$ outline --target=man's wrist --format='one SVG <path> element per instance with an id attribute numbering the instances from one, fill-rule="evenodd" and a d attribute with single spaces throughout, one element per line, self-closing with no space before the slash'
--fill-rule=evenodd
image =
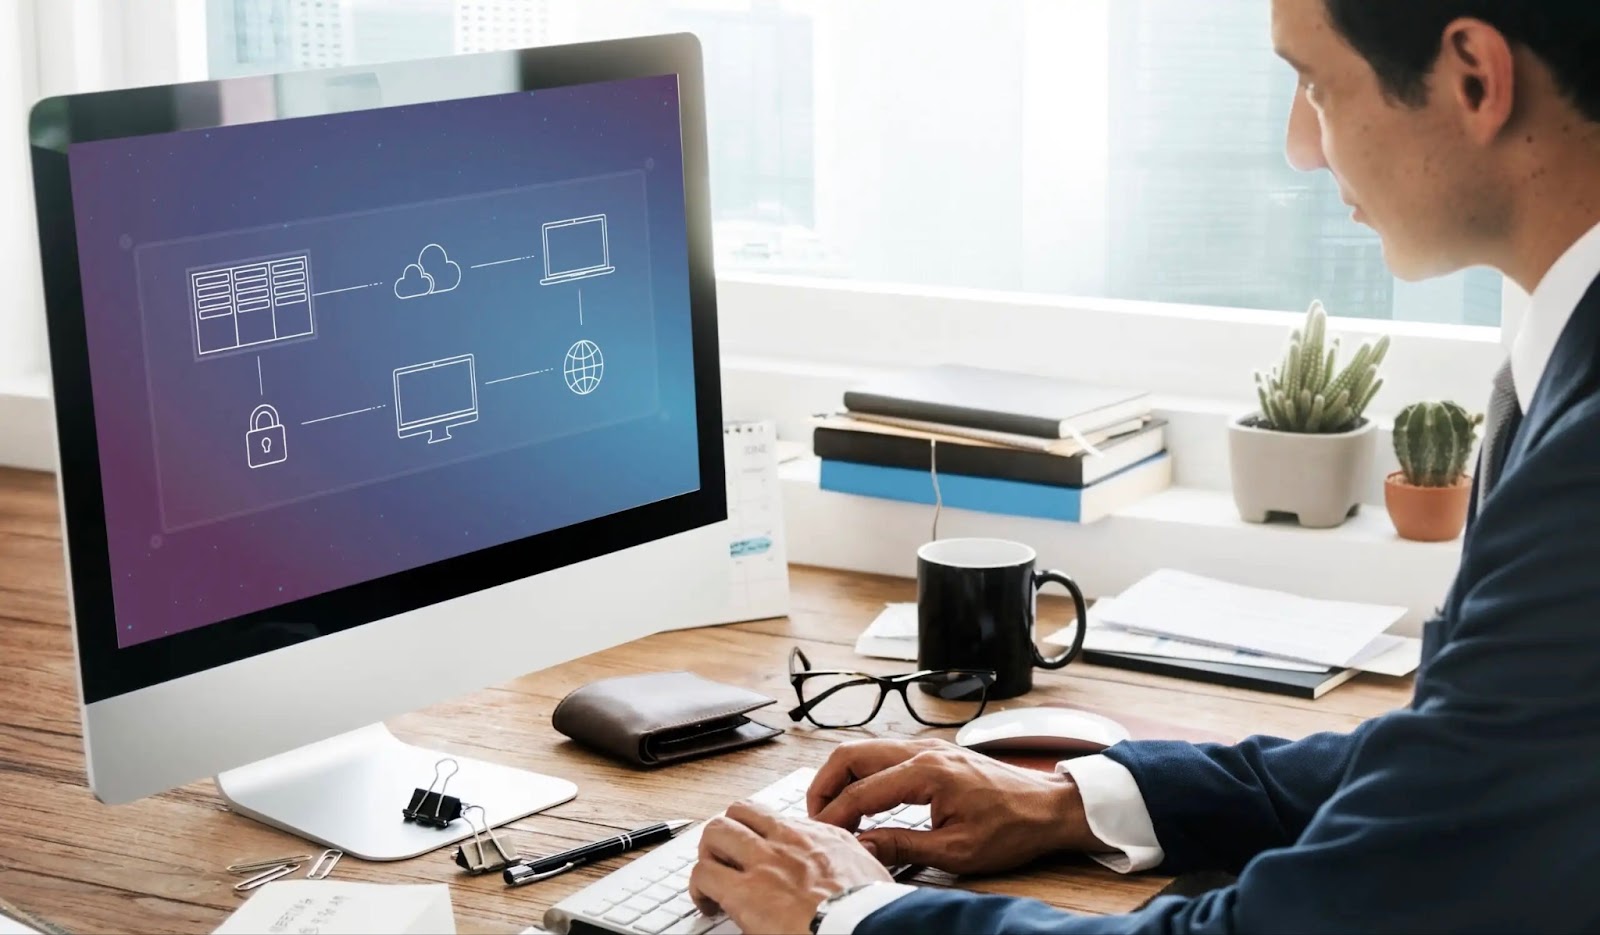
<path id="1" fill-rule="evenodd" d="M 1108 846 L 1098 839 L 1089 828 L 1082 794 L 1075 780 L 1069 774 L 1056 774 L 1057 785 L 1053 792 L 1053 827 L 1057 832 L 1056 843 L 1058 851 L 1081 853 L 1105 850 Z"/>

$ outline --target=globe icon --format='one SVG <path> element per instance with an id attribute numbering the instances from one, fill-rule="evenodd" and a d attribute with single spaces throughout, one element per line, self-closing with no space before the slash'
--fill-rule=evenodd
<path id="1" fill-rule="evenodd" d="M 594 342 L 585 339 L 575 343 L 566 353 L 564 371 L 566 383 L 573 392 L 579 395 L 586 395 L 594 391 L 600 384 L 604 368 L 603 357 L 599 348 Z"/>

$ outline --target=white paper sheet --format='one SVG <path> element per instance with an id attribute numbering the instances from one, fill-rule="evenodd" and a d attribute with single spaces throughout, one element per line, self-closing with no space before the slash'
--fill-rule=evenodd
<path id="1" fill-rule="evenodd" d="M 855 653 L 868 657 L 912 661 L 917 659 L 918 618 L 916 603 L 888 603 L 873 622 L 860 634 L 855 645 Z"/>
<path id="2" fill-rule="evenodd" d="M 1148 575 L 1112 600 L 1096 607 L 1108 624 L 1125 629 L 1326 666 L 1349 667 L 1378 636 L 1404 616 L 1405 608 L 1389 606 L 1312 599 L 1276 591 L 1237 585 L 1165 568 Z"/>
<path id="3" fill-rule="evenodd" d="M 262 886 L 214 932 L 219 935 L 314 933 L 318 935 L 361 935 L 378 932 L 406 935 L 453 935 L 456 931 L 448 885 L 444 884 L 381 884 L 305 879 L 273 881 Z"/>

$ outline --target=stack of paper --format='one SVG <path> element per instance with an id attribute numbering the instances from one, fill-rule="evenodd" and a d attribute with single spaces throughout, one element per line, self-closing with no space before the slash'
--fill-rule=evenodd
<path id="1" fill-rule="evenodd" d="M 1084 642 L 1086 649 L 1240 664 L 1307 672 L 1353 669 L 1395 676 L 1407 675 L 1420 665 L 1421 641 L 1384 633 L 1406 613 L 1403 607 L 1312 599 L 1277 591 L 1242 586 L 1173 570 L 1157 570 L 1116 597 L 1096 601 Z M 1048 637 L 1046 641 L 1067 646 L 1071 628 Z"/>
<path id="2" fill-rule="evenodd" d="M 380 884 L 325 880 L 294 880 L 265 883 L 214 932 L 218 935 L 241 933 L 319 933 L 323 935 L 350 935 L 379 932 L 413 935 L 452 935 L 456 931 L 449 889 L 445 884 Z"/>

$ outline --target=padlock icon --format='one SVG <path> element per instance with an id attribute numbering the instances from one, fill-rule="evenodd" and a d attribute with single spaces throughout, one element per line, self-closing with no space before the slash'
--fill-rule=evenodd
<path id="1" fill-rule="evenodd" d="M 263 404 L 256 407 L 252 413 L 246 439 L 248 466 L 253 469 L 283 462 L 287 456 L 285 430 L 274 406 Z"/>

